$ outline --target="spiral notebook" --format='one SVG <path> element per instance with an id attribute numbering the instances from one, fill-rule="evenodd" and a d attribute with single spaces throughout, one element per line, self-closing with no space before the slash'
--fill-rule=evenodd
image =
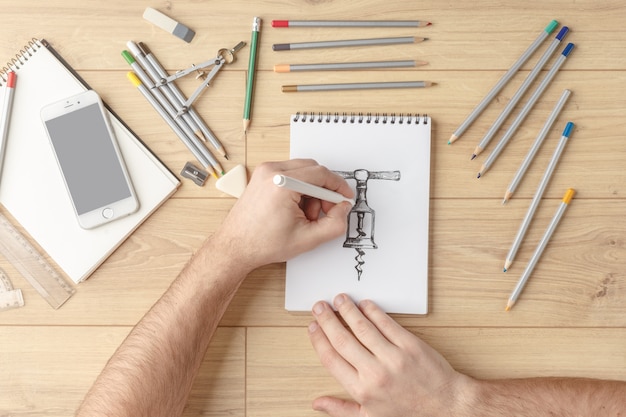
<path id="1" fill-rule="evenodd" d="M 285 309 L 292 311 L 309 311 L 317 300 L 331 301 L 339 293 L 346 293 L 355 300 L 371 299 L 389 313 L 424 314 L 428 313 L 429 207 L 431 131 L 431 120 L 428 116 L 383 114 L 379 115 L 295 114 L 290 119 L 290 158 L 312 158 L 345 178 L 354 188 L 357 201 L 348 218 L 349 225 L 345 235 L 288 261 L 286 268 Z"/>
<path id="2" fill-rule="evenodd" d="M 33 40 L 8 64 L 8 68 L 16 72 L 17 80 L 2 174 L 0 181 L 0 202 L 30 235 L 74 282 L 83 281 L 145 220 L 179 187 L 180 181 L 158 160 L 141 140 L 109 109 L 109 117 L 140 204 L 139 210 L 131 215 L 91 230 L 82 229 L 78 223 L 40 117 L 40 111 L 43 106 L 76 94 L 90 88 L 45 40 Z M 5 83 L 6 75 L 3 71 L 0 75 L 0 86 Z"/>

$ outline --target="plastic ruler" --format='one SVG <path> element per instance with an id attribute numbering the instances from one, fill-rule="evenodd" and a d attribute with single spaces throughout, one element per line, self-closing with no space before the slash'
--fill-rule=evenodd
<path id="1" fill-rule="evenodd" d="M 39 293 L 53 308 L 57 309 L 71 297 L 75 291 L 74 287 L 61 275 L 54 268 L 46 259 L 11 223 L 1 212 L 0 214 L 0 252 L 14 267 Z"/>
<path id="2" fill-rule="evenodd" d="M 19 289 L 14 289 L 10 280 L 8 276 L 5 271 L 0 268 L 0 310 L 2 310 L 20 307 L 24 305 L 24 302 L 21 290 Z"/>

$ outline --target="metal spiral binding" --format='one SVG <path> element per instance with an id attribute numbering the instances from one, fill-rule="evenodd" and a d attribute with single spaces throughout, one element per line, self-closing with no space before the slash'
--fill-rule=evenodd
<path id="1" fill-rule="evenodd" d="M 307 123 L 349 123 L 353 124 L 356 123 L 360 124 L 364 123 L 368 124 L 372 123 L 377 124 L 428 124 L 428 118 L 427 114 L 419 115 L 421 114 L 385 113 L 345 113 L 347 112 L 339 113 L 337 112 L 333 113 L 297 112 L 293 119 L 294 122 Z"/>
<path id="2" fill-rule="evenodd" d="M 7 79 L 7 72 L 19 70 L 28 60 L 41 46 L 40 40 L 34 38 L 26 44 L 17 54 L 0 69 L 0 87 L 6 83 Z"/>

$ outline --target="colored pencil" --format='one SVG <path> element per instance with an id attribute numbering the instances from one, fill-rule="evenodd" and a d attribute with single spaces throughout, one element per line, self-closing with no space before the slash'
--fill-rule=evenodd
<path id="1" fill-rule="evenodd" d="M 360 83 L 325 84 L 301 85 L 286 85 L 282 87 L 282 92 L 298 92 L 321 91 L 353 90 L 368 89 L 387 89 L 410 88 L 422 88 L 429 87 L 437 84 L 427 81 L 408 81 L 404 82 L 382 82 Z"/>
<path id="2" fill-rule="evenodd" d="M 374 69 L 385 68 L 405 68 L 419 66 L 428 64 L 422 61 L 408 60 L 401 60 L 399 61 L 386 61 L 364 62 L 332 63 L 306 64 L 278 64 L 274 66 L 274 71 L 280 73 L 307 71 L 321 71 L 344 70 Z"/>
<path id="3" fill-rule="evenodd" d="M 297 50 L 323 48 L 348 47 L 353 47 L 379 45 L 406 44 L 426 41 L 429 38 L 418 38 L 410 36 L 405 37 L 396 37 L 382 38 L 362 39 L 340 40 L 308 42 L 292 43 L 275 44 L 271 47 L 275 51 L 280 51 Z"/>
<path id="4" fill-rule="evenodd" d="M 254 17 L 253 21 L 252 30 L 248 68 L 245 96 L 243 119 L 243 129 L 245 134 L 250 126 L 251 116 L 252 98 L 254 87 L 254 81 L 256 69 L 256 64 L 258 45 L 258 40 L 261 23 L 261 19 L 258 17 Z"/>
<path id="5" fill-rule="evenodd" d="M 557 20 L 552 20 L 540 34 L 536 39 L 491 89 L 479 104 L 473 110 L 456 130 L 449 139 L 448 144 L 454 143 L 475 120 L 495 97 L 497 94 L 508 82 L 548 36 L 551 34 L 558 25 Z"/>
<path id="6" fill-rule="evenodd" d="M 482 165 L 477 177 L 480 178 L 487 171 L 515 133 L 517 129 L 522 123 L 540 97 L 546 89 L 573 49 L 574 45 L 575 44 L 569 43 L 554 64 L 522 109 L 515 119 L 509 127 L 492 152 Z"/>
<path id="7" fill-rule="evenodd" d="M 7 71 L 7 78 L 4 90 L 5 90 L 2 107 L 2 112 L 0 116 L 0 178 L 1 178 L 4 156 L 6 149 L 8 132 L 11 115 L 13 100 L 17 78 L 16 72 L 11 71 Z"/>
<path id="8" fill-rule="evenodd" d="M 565 89 L 543 126 L 530 149 L 511 182 L 505 194 L 502 204 L 505 204 L 510 199 L 520 182 L 538 150 L 541 146 L 551 127 L 563 108 L 572 91 Z"/>
<path id="9" fill-rule="evenodd" d="M 504 264 L 504 272 L 510 269 L 517 252 L 526 233 L 549 181 L 554 171 L 562 153 L 574 127 L 574 123 L 568 121 L 561 138 L 545 171 L 529 207 L 511 247 Z"/>
<path id="10" fill-rule="evenodd" d="M 432 25 L 432 22 L 412 20 L 397 20 L 399 21 L 389 20 L 382 21 L 376 20 L 322 20 L 272 20 L 272 27 L 278 28 L 299 27 L 420 27 Z"/>
<path id="11" fill-rule="evenodd" d="M 557 210 L 538 245 L 529 262 L 526 268 L 522 274 L 515 288 L 511 294 L 507 303 L 506 311 L 510 310 L 516 302 L 520 295 L 537 263 L 544 251 L 548 243 L 571 201 L 575 193 L 574 189 L 570 188 L 566 192 Z"/>
<path id="12" fill-rule="evenodd" d="M 507 104 L 473 152 L 471 159 L 476 158 L 485 148 L 509 115 L 531 84 L 539 74 L 545 64 L 556 50 L 569 30 L 565 25 L 560 31 L 533 68 L 527 77 Z"/>

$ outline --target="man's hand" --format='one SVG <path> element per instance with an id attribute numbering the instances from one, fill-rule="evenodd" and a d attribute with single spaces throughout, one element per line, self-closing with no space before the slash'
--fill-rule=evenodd
<path id="1" fill-rule="evenodd" d="M 228 252 L 241 261 L 250 270 L 271 263 L 285 261 L 299 254 L 312 249 L 322 243 L 344 234 L 347 226 L 347 214 L 351 208 L 349 203 L 334 204 L 303 196 L 293 191 L 278 187 L 273 182 L 273 177 L 277 174 L 284 174 L 340 193 L 351 198 L 354 194 L 348 183 L 344 179 L 312 160 L 296 159 L 291 161 L 263 163 L 257 167 L 244 193 L 226 218 L 221 229 L 215 234 L 218 241 L 227 246 Z M 320 217 L 322 211 L 326 215 Z"/>
<path id="2" fill-rule="evenodd" d="M 442 356 L 425 343 L 403 328 L 371 301 L 362 301 L 358 306 L 343 293 L 334 299 L 334 306 L 350 328 L 345 328 L 329 304 L 322 302 L 317 303 L 312 310 L 316 320 L 308 327 L 311 341 L 322 363 L 355 401 L 347 401 L 331 397 L 320 397 L 314 401 L 313 408 L 335 417 L 391 417 L 463 415 L 461 410 L 468 406 L 463 398 L 474 389 L 474 380 L 455 371 Z"/>

